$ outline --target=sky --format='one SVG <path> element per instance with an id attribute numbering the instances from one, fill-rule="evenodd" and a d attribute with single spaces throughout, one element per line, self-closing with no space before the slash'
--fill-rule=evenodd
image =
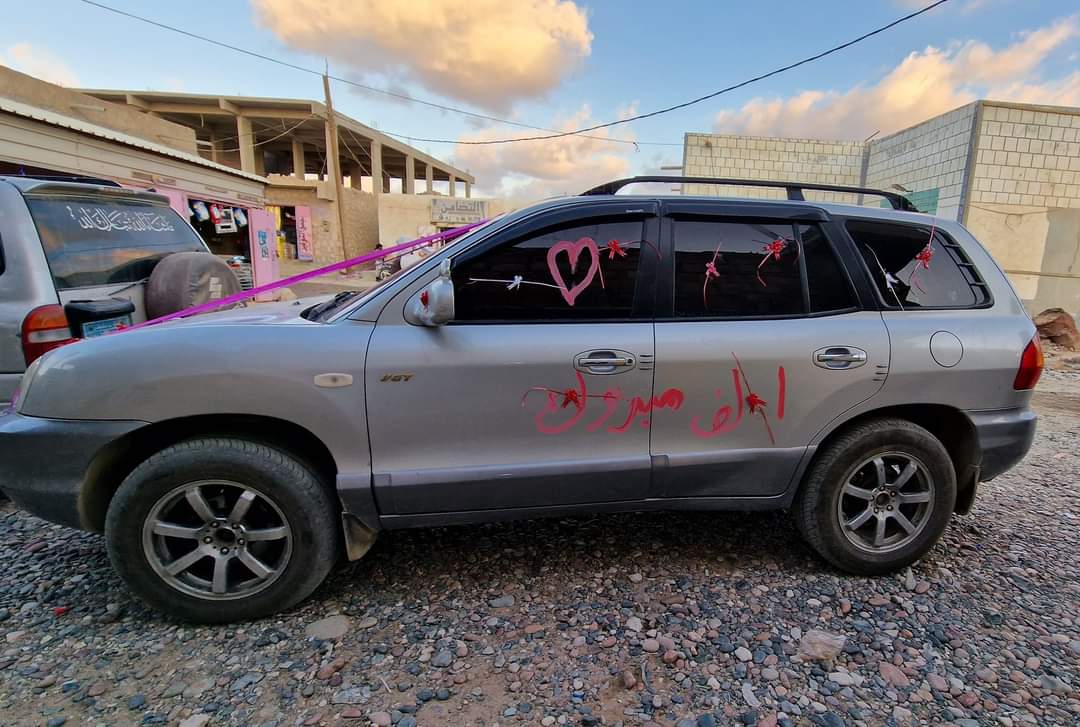
<path id="1" fill-rule="evenodd" d="M 761 0 L 752 3 L 723 0 L 412 0 L 192 0 L 188 3 L 100 0 L 105 4 L 300 66 L 316 69 L 395 93 L 535 126 L 566 130 L 627 117 L 697 97 L 832 47 L 928 4 L 933 0 Z M 979 98 L 1080 106 L 1080 10 L 1074 0 L 951 0 L 930 12 L 835 55 L 688 108 L 581 136 L 487 146 L 415 141 L 412 145 L 474 173 L 478 194 L 530 197 L 577 193 L 600 181 L 681 165 L 683 135 L 689 131 L 857 140 L 887 134 Z M 0 64 L 73 88 L 106 88 L 322 99 L 321 78 L 122 17 L 78 0 L 0 0 L 6 27 L 0 45 Z M 513 138 L 537 132 L 440 110 L 333 82 L 335 108 L 386 133 L 452 141 Z"/>

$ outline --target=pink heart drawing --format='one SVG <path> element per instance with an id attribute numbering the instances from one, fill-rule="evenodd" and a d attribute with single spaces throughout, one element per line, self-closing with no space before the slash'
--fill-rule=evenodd
<path id="1" fill-rule="evenodd" d="M 567 304 L 573 306 L 579 294 L 587 288 L 600 269 L 599 251 L 594 240 L 588 237 L 582 237 L 577 242 L 561 241 L 552 246 L 547 253 L 547 262 L 553 279 Z M 559 270 L 556 261 L 557 255 L 561 252 L 566 252 L 569 258 L 571 274 L 575 273 L 579 258 L 583 250 L 588 250 L 591 257 L 590 267 L 587 274 L 583 280 L 572 287 L 568 287 Z"/>

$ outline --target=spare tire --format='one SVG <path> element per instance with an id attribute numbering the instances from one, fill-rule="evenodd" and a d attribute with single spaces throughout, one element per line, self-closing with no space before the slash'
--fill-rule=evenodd
<path id="1" fill-rule="evenodd" d="M 148 319 L 152 319 L 241 292 L 241 285 L 237 277 L 225 262 L 214 254 L 199 252 L 181 252 L 165 256 L 153 269 L 145 291 L 145 306 Z"/>

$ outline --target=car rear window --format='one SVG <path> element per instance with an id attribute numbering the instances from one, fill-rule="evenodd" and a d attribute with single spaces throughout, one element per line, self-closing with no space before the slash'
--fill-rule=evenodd
<path id="1" fill-rule="evenodd" d="M 863 220 L 847 220 L 846 227 L 863 257 L 885 305 L 897 309 L 980 307 L 990 302 L 990 295 L 986 285 L 959 245 L 946 234 L 931 224 L 919 225 Z"/>
<path id="2" fill-rule="evenodd" d="M 96 197 L 27 197 L 28 207 L 37 228 L 56 288 L 63 289 L 138 282 L 148 277 L 160 258 L 175 252 L 206 251 L 206 247 L 196 233 L 171 208 L 135 200 L 119 200 Z"/>

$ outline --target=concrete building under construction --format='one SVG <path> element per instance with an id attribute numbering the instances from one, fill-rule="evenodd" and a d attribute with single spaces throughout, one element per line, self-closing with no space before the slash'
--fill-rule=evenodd
<path id="1" fill-rule="evenodd" d="M 474 176 L 336 111 L 332 118 L 325 103 L 307 100 L 120 90 L 86 89 L 82 93 L 193 130 L 198 155 L 210 161 L 266 179 L 268 203 L 282 219 L 287 241 L 280 253 L 285 264 L 294 259 L 328 263 L 372 249 L 375 244 L 484 218 L 487 212 L 484 200 L 470 200 Z M 293 242 L 290 223 L 297 214 L 311 216 L 298 224 L 309 226 L 313 237 L 311 248 Z M 433 198 L 460 198 L 453 206 L 471 214 L 456 215 L 453 222 L 443 222 L 443 204 Z M 380 202 L 381 195 L 421 195 L 416 203 Z M 409 210 L 404 223 L 395 224 L 402 206 Z M 387 207 L 388 220 L 381 220 L 380 208 Z M 337 156 L 327 152 L 337 146 Z"/>

